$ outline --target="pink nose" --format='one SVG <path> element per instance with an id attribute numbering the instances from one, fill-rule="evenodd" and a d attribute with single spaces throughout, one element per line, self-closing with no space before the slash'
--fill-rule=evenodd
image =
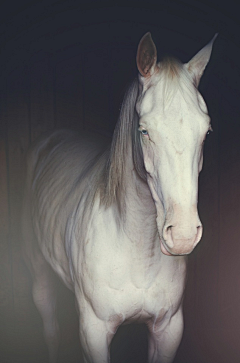
<path id="1" fill-rule="evenodd" d="M 167 250 L 170 254 L 177 255 L 183 255 L 191 253 L 192 251 L 201 239 L 202 235 L 203 228 L 199 220 L 198 223 L 194 225 L 189 226 L 186 228 L 176 225 L 177 226 L 169 225 L 165 225 L 163 229 L 163 237 L 164 241 L 163 242 L 165 249 L 164 248 L 161 250 Z"/>

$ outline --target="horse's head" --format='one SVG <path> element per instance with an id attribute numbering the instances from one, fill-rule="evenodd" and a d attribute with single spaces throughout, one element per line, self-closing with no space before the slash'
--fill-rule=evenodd
<path id="1" fill-rule="evenodd" d="M 182 64 L 175 60 L 167 59 L 157 64 L 157 54 L 155 45 L 149 32 L 140 41 L 137 54 L 137 64 L 139 72 L 139 84 L 140 90 L 136 108 L 139 118 L 139 129 L 145 169 L 147 173 L 147 181 L 156 206 L 158 231 L 160 236 L 162 252 L 167 255 L 176 255 L 189 254 L 201 239 L 202 233 L 202 225 L 199 218 L 197 209 L 198 189 L 198 175 L 202 168 L 203 158 L 203 146 L 206 135 L 211 127 L 206 105 L 197 88 L 202 74 L 209 60 L 214 39 L 186 64 Z"/>

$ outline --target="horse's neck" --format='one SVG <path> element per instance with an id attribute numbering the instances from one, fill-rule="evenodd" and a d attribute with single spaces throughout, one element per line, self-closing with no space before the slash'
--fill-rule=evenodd
<path id="1" fill-rule="evenodd" d="M 124 199 L 124 209 L 121 218 L 122 226 L 126 236 L 127 236 L 127 245 L 124 244 L 123 248 L 126 248 L 127 258 L 131 260 L 132 262 L 130 269 L 131 273 L 131 280 L 134 285 L 140 288 L 150 286 L 156 278 L 162 268 L 166 265 L 166 260 L 164 263 L 164 255 L 161 253 L 159 237 L 156 221 L 156 209 L 149 189 L 146 183 L 145 183 L 139 179 L 132 167 L 126 171 L 126 175 Z"/>
<path id="2" fill-rule="evenodd" d="M 139 177 L 134 170 L 133 165 L 131 163 L 126 163 L 124 205 L 124 209 L 122 221 L 126 233 L 133 244 L 137 247 L 144 243 L 147 248 L 152 248 L 158 238 L 156 219 L 156 209 L 148 185 L 143 181 Z"/>

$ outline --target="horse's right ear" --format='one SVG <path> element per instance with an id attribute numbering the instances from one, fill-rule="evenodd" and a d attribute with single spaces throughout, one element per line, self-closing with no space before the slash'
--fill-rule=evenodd
<path id="1" fill-rule="evenodd" d="M 153 73 L 156 64 L 157 58 L 157 52 L 156 47 L 153 41 L 150 33 L 148 31 L 142 38 L 138 46 L 136 61 L 137 59 L 137 66 L 140 73 L 143 77 L 150 77 Z"/>

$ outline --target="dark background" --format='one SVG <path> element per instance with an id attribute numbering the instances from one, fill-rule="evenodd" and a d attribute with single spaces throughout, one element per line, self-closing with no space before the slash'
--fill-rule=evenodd
<path id="1" fill-rule="evenodd" d="M 183 339 L 174 363 L 240 363 L 240 245 L 239 241 L 240 229 L 240 84 L 239 10 L 237 2 L 181 1 L 109 2 L 51 1 L 15 1 L 1 2 L 0 9 L 0 190 L 0 363 L 46 362 L 47 353 L 42 335 L 41 320 L 33 304 L 31 296 L 31 280 L 20 253 L 21 238 L 19 228 L 20 208 L 23 188 L 24 156 L 29 144 L 47 129 L 66 127 L 81 132 L 87 129 L 111 136 L 126 87 L 137 74 L 135 60 L 137 45 L 144 33 L 150 31 L 157 46 L 159 59 L 168 52 L 186 62 L 199 50 L 208 43 L 215 33 L 220 32 L 213 48 L 212 57 L 200 85 L 200 89 L 207 103 L 214 131 L 208 138 L 205 147 L 204 167 L 199 180 L 199 211 L 204 228 L 202 241 L 189 258 L 189 273 L 184 303 L 185 327 Z M 78 340 L 78 322 L 72 295 L 59 284 L 60 305 L 59 310 L 62 332 L 62 340 L 59 362 L 81 362 L 81 351 Z M 144 326 L 133 326 L 119 330 L 112 348 L 112 362 L 146 362 L 146 339 Z"/>

